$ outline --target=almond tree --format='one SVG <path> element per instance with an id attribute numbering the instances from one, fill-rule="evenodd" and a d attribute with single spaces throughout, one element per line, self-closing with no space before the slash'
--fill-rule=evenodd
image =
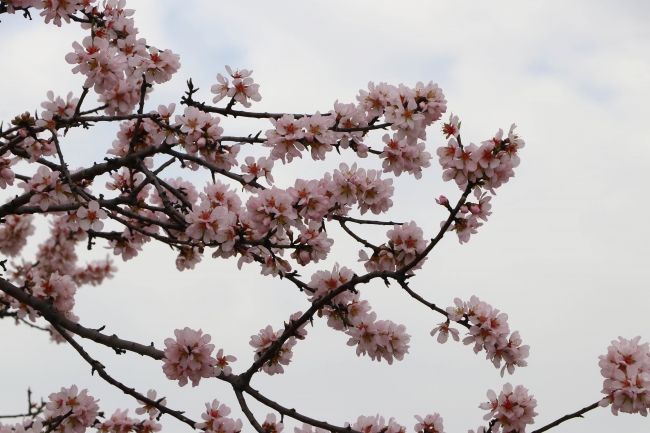
<path id="1" fill-rule="evenodd" d="M 433 157 L 426 149 L 427 129 L 442 119 L 448 107 L 442 90 L 432 82 L 412 86 L 370 83 L 351 104 L 336 101 L 331 109 L 308 114 L 255 112 L 248 109 L 262 98 L 250 70 L 225 67 L 227 75 L 217 74 L 211 104 L 194 99 L 198 90 L 190 80 L 179 102 L 145 108 L 148 94 L 159 84 L 169 81 L 180 67 L 180 56 L 167 49 L 158 49 L 141 38 L 124 0 L 106 0 L 101 5 L 91 0 L 1 0 L 0 13 L 40 14 L 48 24 L 79 23 L 86 35 L 65 58 L 74 72 L 86 77 L 79 96 L 48 93 L 40 112 L 21 113 L 0 129 L 0 187 L 13 197 L 0 206 L 0 249 L 7 258 L 1 262 L 5 275 L 0 278 L 0 316 L 49 333 L 57 343 L 68 343 L 101 378 L 138 401 L 138 419 L 119 409 L 103 421 L 96 399 L 74 385 L 49 395 L 47 403 L 31 404 L 28 413 L 4 416 L 23 418 L 21 423 L 0 425 L 0 432 L 81 432 L 90 427 L 102 432 L 152 432 L 161 430 L 160 416 L 172 416 L 196 430 L 234 433 L 244 429 L 242 420 L 227 417 L 232 410 L 215 399 L 195 421 L 151 389 L 145 395 L 108 374 L 104 365 L 81 346 L 81 338 L 111 348 L 118 354 L 129 351 L 157 360 L 165 376 L 183 386 L 212 378 L 229 383 L 249 424 L 260 433 L 281 433 L 285 416 L 304 423 L 295 433 L 404 432 L 406 427 L 380 416 L 360 416 L 355 423 L 337 426 L 283 406 L 249 386 L 255 373 L 282 374 L 292 361 L 293 348 L 308 336 L 306 325 L 322 316 L 329 327 L 346 334 L 357 355 L 392 364 L 408 354 L 410 338 L 405 326 L 380 318 L 361 294 L 361 286 L 377 279 L 399 288 L 442 320 L 430 333 L 441 343 L 460 339 L 460 328 L 467 332 L 462 342 L 482 354 L 504 375 L 526 365 L 529 352 L 518 331 L 511 331 L 506 314 L 474 296 L 443 309 L 419 295 L 412 281 L 447 232 L 455 232 L 460 243 L 466 243 L 491 216 L 493 194 L 513 177 L 525 144 L 513 125 L 476 144 L 461 140 L 461 121 L 452 114 L 438 126 L 449 143 L 436 151 L 444 180 L 455 182 L 460 192 L 452 199 L 441 196 L 435 200 L 448 214 L 437 233 L 426 234 L 415 222 L 394 222 L 387 219 L 395 190 L 390 176 L 421 176 Z M 177 270 L 190 270 L 208 254 L 217 259 L 237 259 L 240 270 L 259 268 L 264 276 L 278 277 L 307 296 L 305 308 L 250 337 L 253 354 L 250 364 L 237 368 L 237 358 L 211 343 L 211 335 L 186 327 L 164 341 L 164 350 L 90 329 L 74 312 L 76 290 L 85 284 L 98 285 L 117 271 L 111 259 L 80 265 L 76 245 L 104 243 L 125 261 L 135 259 L 148 241 L 164 243 L 177 252 Z M 646 416 L 650 401 L 650 346 L 637 338 L 614 341 L 600 361 L 605 397 L 536 431 L 540 433 L 598 407 Z M 480 407 L 488 412 L 477 432 L 523 432 L 534 423 L 536 400 L 523 385 L 505 384 L 499 394 L 490 389 Z M 104 156 L 85 168 L 72 169 L 65 163 L 65 134 L 72 128 L 90 128 L 102 122 L 117 122 L 120 130 Z M 357 275 L 349 264 L 317 271 L 308 280 L 297 273 L 301 267 L 327 258 L 334 243 L 327 229 L 335 224 L 358 245 L 365 272 Z M 346 156 L 350 162 L 317 179 L 296 179 L 293 186 L 275 186 L 272 171 L 303 159 L 324 160 L 333 150 Z M 222 117 L 253 118 L 271 122 L 265 135 L 229 136 L 220 124 Z M 34 228 L 34 214 L 49 219 L 51 236 L 40 245 L 34 260 L 20 256 Z M 415 432 L 443 433 L 443 418 L 437 413 L 416 417 Z M 196 185 L 183 177 L 166 178 L 163 172 L 173 167 L 209 174 L 207 185 Z M 386 239 L 365 239 L 355 228 L 361 225 L 386 226 Z M 273 411 L 263 420 L 256 418 L 245 401 L 252 397 Z M 265 157 L 237 159 L 242 146 L 258 146 L 268 150 Z M 371 148 L 368 137 L 382 133 L 382 149 Z M 88 102 L 96 93 L 97 104 Z"/>

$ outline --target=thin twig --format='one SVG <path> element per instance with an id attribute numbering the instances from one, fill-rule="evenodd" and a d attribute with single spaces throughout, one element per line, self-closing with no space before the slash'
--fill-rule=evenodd
<path id="1" fill-rule="evenodd" d="M 566 415 L 551 423 L 543 427 L 532 432 L 533 433 L 541 433 L 546 431 L 570 419 L 575 418 L 579 418 L 577 417 L 583 418 L 583 414 L 596 408 L 599 407 L 599 402 L 596 402 L 572 414 Z"/>

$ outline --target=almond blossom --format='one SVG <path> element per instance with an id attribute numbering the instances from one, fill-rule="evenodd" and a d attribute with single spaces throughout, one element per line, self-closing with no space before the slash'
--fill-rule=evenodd
<path id="1" fill-rule="evenodd" d="M 176 329 L 174 332 L 176 340 L 169 338 L 165 340 L 165 346 L 163 362 L 163 371 L 170 380 L 178 380 L 181 387 L 187 385 L 188 379 L 192 381 L 192 387 L 197 386 L 202 378 L 214 377 L 214 367 L 217 361 L 211 355 L 214 349 L 214 345 L 208 344 L 211 339 L 210 334 L 203 334 L 202 330 L 195 331 L 187 327 L 183 329 Z"/>
<path id="2" fill-rule="evenodd" d="M 276 422 L 276 418 L 275 414 L 267 414 L 266 418 L 262 425 L 262 429 L 267 433 L 281 433 L 284 428 L 284 424 L 281 422 Z"/>
<path id="3" fill-rule="evenodd" d="M 428 414 L 424 419 L 421 417 L 416 415 L 415 417 L 419 422 L 414 426 L 414 430 L 418 433 L 444 433 L 443 418 L 437 413 L 432 414 Z"/>
<path id="4" fill-rule="evenodd" d="M 520 384 L 514 388 L 510 383 L 506 383 L 503 388 L 498 397 L 493 390 L 489 390 L 487 394 L 489 401 L 485 403 L 480 403 L 479 408 L 491 411 L 484 416 L 484 420 L 494 419 L 495 423 L 492 427 L 492 431 L 496 433 L 500 432 L 507 433 L 511 432 L 520 433 L 525 433 L 527 425 L 534 424 L 534 418 L 537 414 L 534 410 L 537 405 L 537 402 L 532 395 L 528 396 L 528 390 Z"/>
<path id="5" fill-rule="evenodd" d="M 602 392 L 608 396 L 599 402 L 601 406 L 611 405 L 611 412 L 617 416 L 619 411 L 626 413 L 639 413 L 646 417 L 650 406 L 650 346 L 648 342 L 639 345 L 641 337 L 638 336 L 630 340 L 621 337 L 611 342 L 606 355 L 599 356 L 599 365 L 601 369 L 601 374 L 605 379 Z"/>
<path id="6" fill-rule="evenodd" d="M 107 214 L 100 206 L 98 202 L 93 200 L 88 203 L 87 207 L 81 207 L 77 210 L 76 214 L 79 219 L 79 224 L 82 230 L 86 231 L 91 229 L 95 231 L 101 231 L 104 225 L 101 220 L 107 218 Z"/>
<path id="7" fill-rule="evenodd" d="M 87 388 L 79 392 L 77 385 L 73 385 L 69 388 L 61 388 L 60 392 L 50 394 L 44 415 L 47 420 L 72 412 L 70 416 L 65 417 L 61 423 L 64 432 L 75 431 L 83 431 L 88 427 L 92 426 L 99 413 L 99 407 L 96 400 L 91 396 L 87 394 Z"/>
<path id="8" fill-rule="evenodd" d="M 138 403 L 142 405 L 142 407 L 140 407 L 135 410 L 136 414 L 142 415 L 146 413 L 152 418 L 156 417 L 160 413 L 158 409 L 153 406 L 151 406 L 138 400 Z M 165 398 L 158 400 L 156 390 L 150 389 L 147 393 L 146 397 L 151 400 L 158 402 L 159 405 L 165 406 L 168 404 Z"/>
<path id="9" fill-rule="evenodd" d="M 260 368 L 269 375 L 280 374 L 284 373 L 283 365 L 289 365 L 293 356 L 292 347 L 296 345 L 296 338 L 292 336 L 285 341 L 279 350 L 275 351 L 274 355 Z M 283 330 L 274 331 L 270 325 L 260 331 L 258 335 L 252 335 L 249 344 L 255 349 L 255 360 L 259 359 L 278 339 L 283 334 Z"/>
<path id="10" fill-rule="evenodd" d="M 232 371 L 232 369 L 229 364 L 237 360 L 237 358 L 231 355 L 224 355 L 224 350 L 220 348 L 216 356 L 217 363 L 216 364 L 216 368 L 227 377 Z"/>
<path id="11" fill-rule="evenodd" d="M 506 369 L 509 374 L 513 374 L 516 367 L 524 367 L 528 364 L 525 360 L 529 355 L 529 345 L 523 345 L 518 330 L 511 334 L 507 322 L 508 316 L 473 295 L 469 302 L 463 302 L 459 297 L 454 300 L 455 306 L 446 308 L 449 320 L 458 322 L 465 321 L 469 324 L 468 336 L 462 341 L 466 345 L 474 344 L 473 351 L 478 354 L 482 350 L 486 350 L 486 358 L 492 361 L 493 365 L 497 368 L 501 368 L 501 361 L 505 364 L 501 370 L 502 378 Z M 443 344 L 448 339 L 441 334 L 451 332 L 453 338 L 457 341 L 458 331 L 450 328 L 448 322 L 440 325 L 431 332 L 432 336 L 439 332 L 438 341 Z"/>
<path id="12" fill-rule="evenodd" d="M 224 404 L 220 404 L 218 400 L 214 399 L 212 403 L 205 403 L 206 407 L 206 412 L 201 415 L 203 422 L 197 423 L 195 424 L 195 428 L 203 430 L 208 433 L 237 433 L 241 431 L 243 425 L 240 419 L 234 420 L 226 416 L 231 413 L 231 409 Z"/>

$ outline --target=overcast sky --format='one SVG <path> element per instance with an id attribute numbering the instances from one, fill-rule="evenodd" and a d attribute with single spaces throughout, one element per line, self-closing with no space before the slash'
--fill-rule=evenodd
<path id="1" fill-rule="evenodd" d="M 293 362 L 282 376 L 256 375 L 252 386 L 287 407 L 335 424 L 353 423 L 360 414 L 394 417 L 411 431 L 415 414 L 441 413 L 447 432 L 465 432 L 482 424 L 483 411 L 478 408 L 488 389 L 500 390 L 505 381 L 526 386 L 538 401 L 536 428 L 601 399 L 602 383 L 597 358 L 617 336 L 650 340 L 648 273 L 650 230 L 642 218 L 650 212 L 646 181 L 650 167 L 650 144 L 647 131 L 650 98 L 650 3 L 643 1 L 472 1 L 456 2 L 420 1 L 236 2 L 128 0 L 127 6 L 136 9 L 136 25 L 149 44 L 180 54 L 182 68 L 173 80 L 153 92 L 147 109 L 179 100 L 188 77 L 201 89 L 198 99 L 211 100 L 208 90 L 225 66 L 252 69 L 263 98 L 255 110 L 299 112 L 329 111 L 334 101 L 351 102 L 368 81 L 410 85 L 433 80 L 444 90 L 449 109 L 461 118 L 463 142 L 481 142 L 514 122 L 526 143 L 516 175 L 493 199 L 493 216 L 466 245 L 460 246 L 452 233 L 439 244 L 411 287 L 442 308 L 474 294 L 509 315 L 509 323 L 532 348 L 528 366 L 503 379 L 485 357 L 456 342 L 439 345 L 428 333 L 442 319 L 394 287 L 375 282 L 360 289 L 380 318 L 404 324 L 412 336 L 410 354 L 392 366 L 357 357 L 344 336 L 317 319 L 306 340 L 295 346 Z M 256 265 L 237 271 L 236 262 L 206 258 L 194 271 L 176 272 L 173 253 L 167 247 L 150 243 L 137 259 L 124 263 L 118 258 L 119 273 L 100 287 L 85 287 L 78 292 L 75 311 L 86 327 L 107 326 L 106 333 L 160 347 L 176 328 L 188 326 L 212 334 L 214 344 L 239 358 L 233 370 L 241 373 L 254 359 L 248 339 L 270 323 L 276 329 L 292 313 L 309 308 L 305 296 L 288 283 L 260 275 Z M 6 122 L 19 113 L 39 107 L 49 89 L 62 96 L 72 89 L 78 97 L 84 79 L 72 73 L 63 56 L 87 34 L 76 25 L 57 27 L 2 14 L 0 26 L 0 118 Z M 22 411 L 27 386 L 39 397 L 75 383 L 100 400 L 105 413 L 138 406 L 91 372 L 70 346 L 49 344 L 47 335 L 5 320 L 0 322 L 0 414 Z M 168 405 L 198 420 L 205 402 L 218 398 L 242 418 L 232 391 L 219 380 L 202 381 L 198 388 L 180 387 L 165 378 L 159 363 L 130 353 L 117 357 L 109 350 L 83 342 L 86 349 L 108 367 L 109 374 L 142 392 L 151 388 L 168 397 Z M 460 191 L 441 180 L 441 170 L 435 162 L 418 182 L 403 176 L 395 180 L 395 205 L 386 219 L 417 222 L 431 238 L 446 212 L 433 201 L 440 193 L 457 200 Z M 68 133 L 62 147 L 73 167 L 102 160 L 118 129 L 115 125 Z M 556 432 L 648 432 L 650 421 L 637 414 L 614 417 L 608 409 L 598 409 L 552 430 Z M 276 164 L 275 175 L 279 187 L 292 186 L 294 177 L 318 178 L 344 160 L 333 156 L 323 163 Z M 358 248 L 332 227 L 335 244 L 329 260 L 299 271 L 307 280 L 316 269 L 330 269 L 335 262 L 363 271 L 356 261 Z M 228 135 L 248 134 L 271 128 L 269 121 L 222 121 Z M 431 154 L 446 142 L 435 125 L 430 129 L 427 145 Z M 29 260 L 47 232 L 43 223 L 25 252 Z M 99 245 L 92 251 L 78 250 L 83 259 L 111 254 Z M 185 427 L 164 416 L 164 431 L 180 431 Z M 385 239 L 384 230 L 363 232 L 380 244 Z M 257 418 L 262 420 L 268 411 L 250 401 Z M 249 154 L 264 155 L 265 149 L 248 147 L 240 159 Z M 376 133 L 367 142 L 378 148 L 383 133 Z M 359 163 L 367 169 L 380 166 L 374 158 Z M 191 174 L 201 187 L 209 179 Z"/>

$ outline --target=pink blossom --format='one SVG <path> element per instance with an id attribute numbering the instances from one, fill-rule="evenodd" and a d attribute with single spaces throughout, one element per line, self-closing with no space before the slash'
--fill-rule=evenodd
<path id="1" fill-rule="evenodd" d="M 646 417 L 650 406 L 650 343 L 638 344 L 642 337 L 638 336 L 630 340 L 620 337 L 618 341 L 613 340 L 608 348 L 607 354 L 599 357 L 599 364 L 602 376 L 605 377 L 602 393 L 608 396 L 599 402 L 601 406 L 611 405 L 611 412 L 617 416 L 619 411 L 626 413 L 639 413 Z"/>
<path id="2" fill-rule="evenodd" d="M 66 433 L 70 432 L 81 433 L 88 427 L 92 426 L 99 413 L 99 408 L 95 399 L 91 396 L 87 395 L 87 388 L 78 393 L 77 385 L 73 385 L 69 388 L 61 388 L 60 393 L 53 393 L 49 395 L 49 401 L 46 405 L 45 419 L 49 419 L 67 414 L 69 411 L 73 414 L 63 419 L 61 426 Z"/>
<path id="3" fill-rule="evenodd" d="M 422 169 L 430 166 L 429 160 L 431 159 L 431 155 L 425 151 L 425 143 L 409 144 L 407 138 L 398 139 L 395 133 L 391 139 L 388 134 L 384 134 L 383 140 L 386 144 L 380 157 L 384 159 L 383 166 L 384 172 L 394 172 L 397 177 L 404 171 L 413 174 L 416 179 L 420 179 L 422 175 Z"/>
<path id="4" fill-rule="evenodd" d="M 443 124 L 442 131 L 447 139 L 452 135 L 456 140 L 458 137 L 461 124 L 459 120 L 458 116 L 454 116 L 451 112 L 448 123 Z"/>
<path id="5" fill-rule="evenodd" d="M 369 118 L 379 117 L 383 115 L 384 111 L 388 104 L 387 96 L 391 91 L 389 84 L 381 83 L 377 86 L 372 82 L 368 82 L 368 91 L 360 90 L 360 94 L 356 98 L 359 102 L 358 108 L 367 112 Z"/>
<path id="6" fill-rule="evenodd" d="M 447 341 L 450 334 L 455 341 L 459 342 L 459 333 L 457 329 L 451 328 L 447 322 L 439 323 L 438 326 L 431 331 L 430 335 L 433 336 L 438 333 L 437 341 L 442 344 L 443 344 Z"/>
<path id="7" fill-rule="evenodd" d="M 224 77 L 218 72 L 217 77 L 218 84 L 212 85 L 211 90 L 212 94 L 213 93 L 217 95 L 213 98 L 213 103 L 217 103 L 227 96 L 230 90 L 229 79 Z"/>
<path id="8" fill-rule="evenodd" d="M 283 365 L 288 365 L 291 361 L 293 355 L 292 348 L 296 343 L 296 337 L 289 337 L 284 343 L 280 349 L 260 368 L 269 375 L 280 374 L 284 373 Z M 255 360 L 259 359 L 283 333 L 282 329 L 275 332 L 270 325 L 260 331 L 258 335 L 253 335 L 249 343 L 255 350 Z"/>
<path id="9" fill-rule="evenodd" d="M 71 311 L 75 303 L 74 297 L 76 292 L 76 285 L 69 275 L 60 275 L 57 270 L 54 273 L 48 276 L 48 278 L 38 281 L 33 290 L 35 296 L 41 299 L 45 299 L 52 298 L 54 307 L 63 312 Z"/>
<path id="10" fill-rule="evenodd" d="M 285 229 L 293 225 L 298 216 L 292 204 L 293 200 L 292 196 L 288 192 L 273 186 L 272 188 L 260 191 L 257 196 L 252 196 L 246 204 L 248 214 L 257 229 L 266 232 L 273 229 L 277 229 L 279 234 L 283 233 Z"/>
<path id="11" fill-rule="evenodd" d="M 48 100 L 40 104 L 46 111 L 42 113 L 48 112 L 61 118 L 67 118 L 72 117 L 79 99 L 77 98 L 73 98 L 73 93 L 69 92 L 65 101 L 59 96 L 54 99 L 54 94 L 51 90 L 47 92 Z"/>
<path id="12" fill-rule="evenodd" d="M 262 425 L 262 429 L 267 433 L 280 433 L 283 431 L 284 425 L 282 422 L 276 422 L 276 418 L 275 414 L 267 414 L 266 418 Z"/>
<path id="13" fill-rule="evenodd" d="M 444 433 L 443 418 L 437 413 L 432 414 L 428 414 L 424 419 L 421 417 L 416 415 L 415 418 L 417 419 L 418 423 L 414 426 L 414 430 L 418 433 Z"/>
<path id="14" fill-rule="evenodd" d="M 231 355 L 224 355 L 223 349 L 219 349 L 219 350 L 216 356 L 217 363 L 216 364 L 216 368 L 227 377 L 232 371 L 232 369 L 228 364 L 237 360 L 237 358 Z"/>
<path id="15" fill-rule="evenodd" d="M 151 406 L 138 400 L 137 402 L 143 406 L 135 410 L 136 414 L 142 415 L 146 413 L 152 418 L 156 417 L 159 413 L 159 410 L 153 406 Z M 157 396 L 157 392 L 151 388 L 147 393 L 146 397 L 151 400 L 156 401 L 162 406 L 166 406 L 167 402 L 164 398 L 158 402 Z"/>
<path id="16" fill-rule="evenodd" d="M 201 248 L 197 247 L 191 247 L 179 246 L 179 254 L 176 259 L 175 263 L 178 270 L 182 272 L 186 269 L 194 269 L 195 265 L 201 261 L 202 257 Z"/>
<path id="17" fill-rule="evenodd" d="M 95 231 L 101 231 L 104 225 L 101 219 L 106 219 L 108 214 L 102 209 L 97 201 L 90 201 L 86 207 L 80 207 L 76 213 L 79 219 L 79 224 L 82 229 L 86 231 L 91 229 Z"/>
<path id="18" fill-rule="evenodd" d="M 308 424 L 304 423 L 303 424 L 301 428 L 297 427 L 294 427 L 294 433 L 326 433 L 329 431 L 318 427 L 314 427 Z"/>
<path id="19" fill-rule="evenodd" d="M 34 233 L 35 228 L 32 222 L 35 216 L 27 214 L 25 215 L 8 215 L 5 217 L 5 221 L 0 227 L 0 252 L 8 256 L 13 257 L 20 253 L 20 252 L 27 242 L 27 237 Z"/>
<path id="20" fill-rule="evenodd" d="M 195 204 L 199 195 L 193 183 L 189 181 L 184 180 L 180 177 L 175 178 L 170 178 L 164 179 L 165 182 L 180 193 L 190 204 Z M 163 207 L 163 201 L 159 195 L 157 190 L 154 190 L 150 198 L 151 203 Z M 178 204 L 182 204 L 181 200 L 175 195 L 166 189 L 166 195 L 169 202 L 175 205 Z"/>
<path id="21" fill-rule="evenodd" d="M 502 360 L 505 364 L 501 370 L 502 378 L 506 370 L 512 375 L 516 367 L 524 367 L 528 364 L 525 360 L 529 355 L 529 346 L 523 345 L 518 330 L 511 334 L 507 322 L 508 316 L 473 295 L 467 303 L 458 298 L 454 300 L 455 306 L 446 308 L 449 320 L 459 322 L 466 320 L 471 324 L 468 335 L 463 341 L 464 345 L 474 344 L 474 353 L 486 350 L 486 358 L 492 361 L 495 368 L 500 368 Z M 442 323 L 439 328 L 433 329 L 443 331 Z M 432 335 L 436 334 L 432 330 Z"/>
<path id="22" fill-rule="evenodd" d="M 534 410 L 537 405 L 536 401 L 533 397 L 528 395 L 528 390 L 520 384 L 513 389 L 511 383 L 506 383 L 503 388 L 498 397 L 494 391 L 489 390 L 487 394 L 489 401 L 485 403 L 480 403 L 479 408 L 491 411 L 483 417 L 486 420 L 494 419 L 496 421 L 491 430 L 496 433 L 499 432 L 507 433 L 511 432 L 524 433 L 527 425 L 534 424 L 534 418 L 537 414 Z"/>
<path id="23" fill-rule="evenodd" d="M 246 182 L 250 182 L 258 178 L 264 177 L 269 185 L 273 185 L 273 178 L 271 174 L 271 171 L 274 165 L 273 160 L 262 157 L 255 161 L 255 157 L 249 156 L 245 158 L 245 164 L 241 164 L 242 176 Z"/>
<path id="24" fill-rule="evenodd" d="M 310 221 L 308 226 L 300 225 L 300 234 L 298 238 L 299 244 L 291 255 L 291 257 L 297 260 L 303 266 L 311 262 L 318 263 L 319 260 L 326 258 L 334 241 L 328 237 L 326 232 L 322 228 L 322 224 L 316 221 Z"/>
<path id="25" fill-rule="evenodd" d="M 187 327 L 182 330 L 178 329 L 174 331 L 177 340 L 169 338 L 165 340 L 165 346 L 163 362 L 163 371 L 170 380 L 179 380 L 179 386 L 186 386 L 188 379 L 192 381 L 192 386 L 197 386 L 202 378 L 214 377 L 214 367 L 216 364 L 216 359 L 210 356 L 214 349 L 214 345 L 208 344 L 211 339 L 209 334 L 203 335 L 202 330 L 195 331 Z"/>
<path id="26" fill-rule="evenodd" d="M 242 427 L 242 423 L 240 419 L 235 420 L 226 417 L 231 413 L 231 409 L 224 404 L 220 404 L 219 401 L 215 399 L 212 403 L 206 403 L 206 412 L 201 415 L 203 422 L 195 424 L 195 428 L 204 430 L 208 433 L 237 433 L 241 431 Z"/>

